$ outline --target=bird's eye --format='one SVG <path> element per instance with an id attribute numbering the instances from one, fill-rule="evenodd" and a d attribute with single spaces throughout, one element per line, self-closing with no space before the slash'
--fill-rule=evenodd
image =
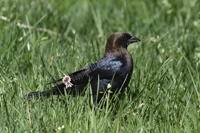
<path id="1" fill-rule="evenodd" d="M 126 36 L 124 34 L 122 37 L 123 40 L 126 40 Z"/>

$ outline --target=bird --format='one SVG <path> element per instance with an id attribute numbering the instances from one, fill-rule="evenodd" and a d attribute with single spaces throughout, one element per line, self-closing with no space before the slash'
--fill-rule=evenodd
<path id="1" fill-rule="evenodd" d="M 53 87 L 52 90 L 49 90 L 41 92 L 30 92 L 27 97 L 27 99 L 34 98 L 38 98 L 44 96 L 56 95 L 65 94 L 74 95 L 78 93 L 84 95 L 84 94 L 89 83 L 92 91 L 93 101 L 98 103 L 101 99 L 105 93 L 110 92 L 113 94 L 125 89 L 128 85 L 130 81 L 133 70 L 133 60 L 131 54 L 127 51 L 127 47 L 132 43 L 141 41 L 138 38 L 128 33 L 124 32 L 117 32 L 115 33 L 114 33 L 108 38 L 105 49 L 105 53 L 103 57 L 99 60 L 92 64 L 72 73 L 66 78 L 69 82 L 69 78 L 71 81 L 69 87 L 68 85 L 67 87 L 65 83 L 62 83 Z M 53 82 L 59 82 L 63 80 L 65 78 L 61 78 Z"/>

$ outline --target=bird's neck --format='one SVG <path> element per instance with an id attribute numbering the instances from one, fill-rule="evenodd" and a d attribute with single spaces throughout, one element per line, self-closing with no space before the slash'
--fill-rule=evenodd
<path id="1" fill-rule="evenodd" d="M 126 55 L 126 54 L 130 55 L 127 50 L 128 49 L 122 48 L 124 49 L 120 48 L 121 49 L 115 48 L 110 48 L 112 49 L 106 48 L 106 50 L 104 56 L 107 57 L 120 57 L 121 55 L 121 57 Z"/>

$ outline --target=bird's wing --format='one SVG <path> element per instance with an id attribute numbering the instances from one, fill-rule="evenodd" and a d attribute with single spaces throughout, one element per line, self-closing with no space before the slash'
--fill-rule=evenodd
<path id="1" fill-rule="evenodd" d="M 70 81 L 74 84 L 76 84 L 87 83 L 89 78 L 92 80 L 97 80 L 99 75 L 99 79 L 112 79 L 113 75 L 121 68 L 123 64 L 122 63 L 120 60 L 116 60 L 116 58 L 109 58 L 103 57 L 103 58 L 96 62 L 75 72 L 69 75 L 70 76 L 72 80 Z"/>

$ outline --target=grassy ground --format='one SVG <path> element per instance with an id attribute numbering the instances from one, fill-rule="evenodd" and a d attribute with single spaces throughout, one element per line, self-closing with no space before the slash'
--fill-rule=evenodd
<path id="1" fill-rule="evenodd" d="M 128 1 L 103 0 L 99 2 L 95 1 L 52 0 L 30 1 L 18 0 L 14 1 L 8 0 L 1 0 L 0 4 L 0 104 L 0 132 L 89 132 L 127 132 L 198 132 L 200 128 L 200 39 L 200 2 L 197 0 L 186 0 L 182 1 L 168 0 L 162 0 L 158 1 L 154 0 Z M 132 56 L 134 61 L 134 71 L 129 86 L 123 95 L 124 97 L 115 104 L 104 107 L 101 114 L 98 109 L 89 108 L 91 104 L 87 94 L 85 97 L 77 96 L 73 98 L 72 96 L 67 96 L 44 98 L 37 100 L 23 101 L 22 97 L 29 92 L 46 90 L 52 86 L 44 86 L 49 82 L 64 76 L 60 69 L 67 75 L 100 59 L 104 53 L 106 41 L 111 34 L 118 31 L 129 32 L 143 41 L 130 45 L 128 49 Z M 42 64 L 41 57 L 43 58 L 46 66 Z M 110 102 L 106 98 L 105 102 Z"/>

